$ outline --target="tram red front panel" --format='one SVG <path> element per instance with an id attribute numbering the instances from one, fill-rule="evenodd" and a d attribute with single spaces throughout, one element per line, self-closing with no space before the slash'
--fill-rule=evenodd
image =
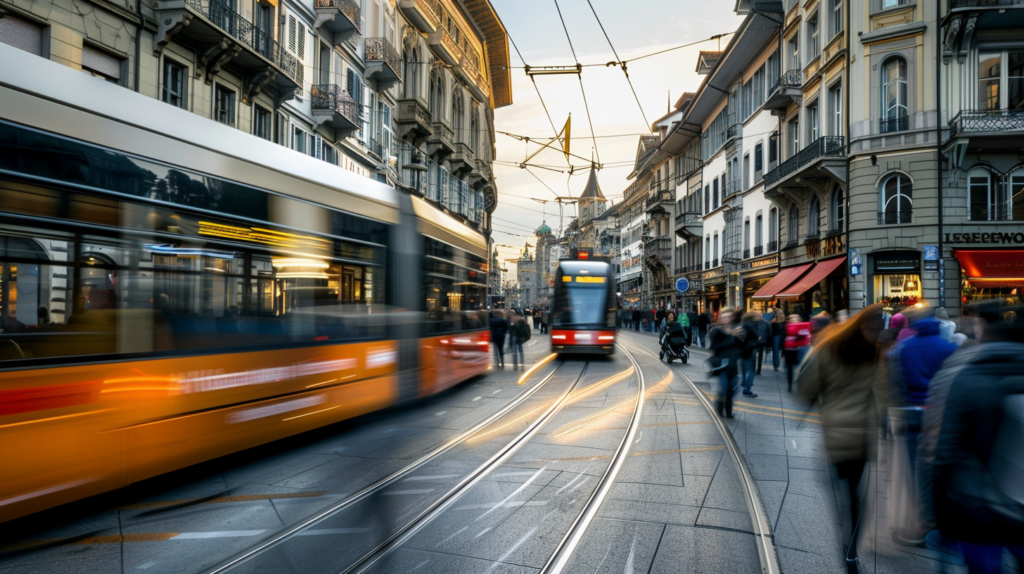
<path id="1" fill-rule="evenodd" d="M 553 346 L 609 346 L 614 344 L 615 336 L 615 330 L 588 331 L 584 330 L 551 330 L 551 340 Z"/>

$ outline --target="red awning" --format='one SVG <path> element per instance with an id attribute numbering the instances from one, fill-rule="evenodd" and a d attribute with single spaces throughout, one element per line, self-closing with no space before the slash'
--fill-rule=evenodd
<path id="1" fill-rule="evenodd" d="M 797 297 L 801 295 L 823 280 L 827 276 L 846 262 L 846 256 L 839 258 L 818 262 L 810 272 L 796 282 L 790 285 L 777 295 L 779 297 Z"/>
<path id="2" fill-rule="evenodd" d="M 967 279 L 973 283 L 977 280 L 982 279 L 993 281 L 998 280 L 1002 283 L 1024 282 L 1024 250 L 954 250 L 953 254 L 960 263 Z"/>
<path id="3" fill-rule="evenodd" d="M 756 299 L 770 299 L 776 296 L 777 293 L 789 285 L 802 275 L 806 271 L 811 268 L 813 264 L 809 263 L 805 264 L 783 269 L 773 278 L 766 284 L 759 289 L 752 297 Z"/>

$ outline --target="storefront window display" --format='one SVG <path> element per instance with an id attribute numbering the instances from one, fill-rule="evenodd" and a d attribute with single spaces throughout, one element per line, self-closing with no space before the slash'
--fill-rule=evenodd
<path id="1" fill-rule="evenodd" d="M 743 286 L 743 293 L 744 309 L 749 312 L 754 311 L 764 313 L 769 307 L 771 300 L 761 299 L 752 299 L 753 295 L 762 287 L 770 281 L 772 277 L 763 277 L 765 278 L 754 279 L 746 281 Z"/>
<path id="2" fill-rule="evenodd" d="M 922 289 L 920 273 L 920 253 L 913 251 L 896 251 L 873 254 L 873 295 L 875 303 L 884 303 L 887 308 L 914 305 L 922 301 Z"/>
<path id="3" fill-rule="evenodd" d="M 961 303 L 965 305 L 984 300 L 1000 300 L 1007 304 L 1018 305 L 1024 302 L 1022 295 L 1024 288 L 1024 274 L 1020 271 L 1024 266 L 1024 251 L 1018 250 L 954 250 L 954 255 L 961 263 Z"/>

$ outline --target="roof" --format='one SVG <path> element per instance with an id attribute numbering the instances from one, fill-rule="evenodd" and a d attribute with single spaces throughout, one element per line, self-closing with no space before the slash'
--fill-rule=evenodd
<path id="1" fill-rule="evenodd" d="M 484 34 L 487 62 L 491 87 L 492 104 L 495 109 L 512 104 L 512 92 L 507 31 L 489 0 L 464 0 L 463 5 L 474 22 Z"/>
<path id="2" fill-rule="evenodd" d="M 700 51 L 696 69 L 696 73 L 703 75 L 709 73 L 723 53 L 722 51 Z"/>
<path id="3" fill-rule="evenodd" d="M 544 235 L 549 235 L 552 233 L 552 229 L 544 222 L 541 226 L 539 226 L 535 232 L 535 235 L 539 236 Z"/>
<path id="4" fill-rule="evenodd" d="M 678 110 L 682 108 L 688 104 L 697 94 L 693 92 L 684 92 L 674 105 L 674 109 Z"/>
<path id="5" fill-rule="evenodd" d="M 596 174 L 597 170 L 592 166 L 586 187 L 583 193 L 581 194 L 580 199 L 589 198 L 604 200 L 606 199 L 602 192 L 598 183 Z"/>

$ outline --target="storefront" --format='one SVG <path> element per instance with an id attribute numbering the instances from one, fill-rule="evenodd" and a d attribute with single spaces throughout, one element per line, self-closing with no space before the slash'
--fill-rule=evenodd
<path id="1" fill-rule="evenodd" d="M 882 303 L 889 309 L 898 306 L 910 306 L 922 301 L 921 265 L 921 253 L 913 250 L 901 250 L 897 251 L 883 251 L 869 254 L 872 277 L 869 283 L 873 288 L 869 300 L 873 303 Z"/>
<path id="2" fill-rule="evenodd" d="M 1024 250 L 978 250 L 968 249 L 962 250 L 954 249 L 953 254 L 960 265 L 960 307 L 983 300 L 1000 300 L 1009 305 L 1020 305 L 1024 300 L 1021 293 L 1024 288 Z"/>
<path id="3" fill-rule="evenodd" d="M 794 313 L 807 317 L 815 315 L 823 311 L 833 315 L 839 310 L 848 308 L 847 258 L 843 256 L 791 268 L 798 271 L 792 275 L 797 277 L 788 285 L 778 290 L 773 296 L 778 300 L 777 305 L 786 315 Z"/>
<path id="4" fill-rule="evenodd" d="M 771 300 L 763 298 L 753 298 L 756 293 L 778 275 L 778 267 L 779 259 L 777 253 L 757 260 L 745 262 L 741 271 L 742 287 L 742 309 L 747 312 L 754 311 L 763 313 L 767 311 L 770 306 Z"/>
<path id="5" fill-rule="evenodd" d="M 711 313 L 712 317 L 717 319 L 719 313 L 726 305 L 726 278 L 721 276 L 710 280 L 705 280 L 704 298 L 705 300 L 705 310 Z"/>

